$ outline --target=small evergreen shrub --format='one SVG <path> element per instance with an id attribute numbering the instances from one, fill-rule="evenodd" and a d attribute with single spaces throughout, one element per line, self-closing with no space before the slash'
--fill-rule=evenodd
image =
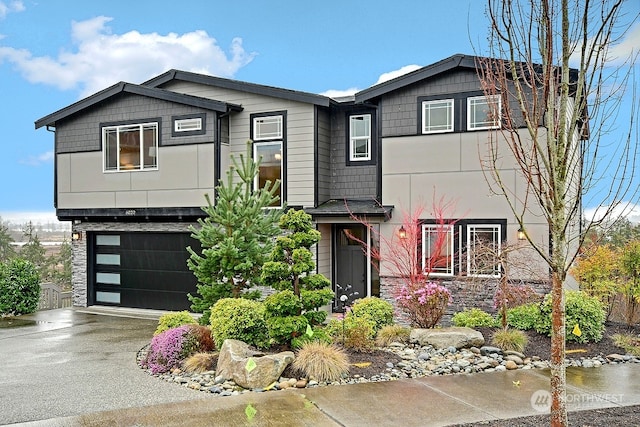
<path id="1" fill-rule="evenodd" d="M 332 338 L 334 342 L 348 348 L 362 352 L 368 352 L 373 350 L 375 346 L 374 335 L 374 322 L 362 317 L 346 316 L 342 320 L 332 319 L 328 324 L 326 328 L 328 335 Z"/>
<path id="2" fill-rule="evenodd" d="M 566 322 L 565 327 L 566 340 L 581 343 L 594 342 L 598 342 L 602 339 L 605 328 L 606 313 L 602 303 L 598 298 L 589 296 L 585 293 L 581 291 L 565 291 Z M 541 314 L 535 325 L 536 332 L 551 336 L 551 317 L 552 307 L 551 294 L 548 293 L 540 307 Z M 577 326 L 580 331 L 579 335 L 574 333 Z"/>
<path id="3" fill-rule="evenodd" d="M 40 298 L 40 279 L 39 274 L 35 266 L 30 262 L 20 258 L 16 258 L 4 263 L 0 263 L 0 314 L 11 314 L 16 315 L 33 313 L 37 310 Z"/>
<path id="4" fill-rule="evenodd" d="M 212 306 L 210 316 L 211 334 L 218 350 L 222 345 L 225 339 L 236 339 L 259 348 L 265 348 L 268 344 L 268 330 L 265 318 L 265 312 L 264 305 L 257 301 L 250 300 L 239 298 L 224 298 L 219 300 Z"/>
<path id="5" fill-rule="evenodd" d="M 496 326 L 496 322 L 492 315 L 484 311 L 477 308 L 470 309 L 455 313 L 452 317 L 453 326 L 474 328 L 479 327 L 491 327 Z"/>
<path id="6" fill-rule="evenodd" d="M 363 317 L 374 323 L 374 334 L 384 326 L 393 324 L 393 318 L 394 310 L 392 304 L 386 301 L 376 297 L 366 297 L 355 301 L 352 306 L 350 311 L 347 316 Z"/>
<path id="7" fill-rule="evenodd" d="M 197 324 L 197 322 L 193 316 L 189 312 L 185 310 L 180 312 L 171 312 L 160 316 L 157 328 L 153 335 L 156 335 L 170 329 L 180 326 L 188 324 Z"/>
<path id="8" fill-rule="evenodd" d="M 300 349 L 304 344 L 317 341 L 322 342 L 330 345 L 333 341 L 327 333 L 324 328 L 318 327 L 313 327 L 310 335 L 306 332 L 300 336 L 296 337 L 291 340 L 291 347 L 294 349 Z"/>
<path id="9" fill-rule="evenodd" d="M 186 372 L 193 373 L 201 373 L 214 370 L 217 362 L 218 353 L 212 353 L 198 352 L 186 358 L 183 363 L 183 368 Z"/>
<path id="10" fill-rule="evenodd" d="M 287 316 L 285 317 L 271 317 L 267 318 L 266 323 L 268 330 L 269 336 L 273 341 L 274 343 L 281 344 L 290 344 L 294 338 L 301 336 L 305 333 L 309 324 L 305 316 Z"/>
<path id="11" fill-rule="evenodd" d="M 190 355 L 196 352 L 207 351 L 212 348 L 206 348 L 207 344 L 199 342 L 202 332 L 198 329 L 202 326 L 194 325 L 183 325 L 163 332 L 153 337 L 146 357 L 143 366 L 149 368 L 153 374 L 163 373 L 175 368 L 180 367 L 183 361 Z"/>
<path id="12" fill-rule="evenodd" d="M 349 363 L 348 356 L 340 349 L 334 346 L 318 341 L 305 343 L 297 352 L 296 357 L 292 364 L 293 369 L 301 373 L 304 377 L 316 379 L 317 381 L 330 382 L 338 380 L 349 372 Z"/>
<path id="13" fill-rule="evenodd" d="M 492 335 L 492 345 L 499 347 L 504 351 L 512 351 L 523 352 L 528 342 L 528 338 L 524 332 L 516 329 L 499 329 Z"/>
<path id="14" fill-rule="evenodd" d="M 404 327 L 400 325 L 397 325 L 387 325 L 382 327 L 378 332 L 376 336 L 376 345 L 380 347 L 385 347 L 393 342 L 397 342 L 404 343 L 408 342 L 410 334 L 410 328 Z"/>
<path id="15" fill-rule="evenodd" d="M 519 330 L 533 330 L 541 315 L 539 303 L 530 303 L 507 309 L 507 325 Z"/>

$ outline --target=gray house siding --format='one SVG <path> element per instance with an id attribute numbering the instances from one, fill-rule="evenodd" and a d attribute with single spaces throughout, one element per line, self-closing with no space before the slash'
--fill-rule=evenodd
<path id="1" fill-rule="evenodd" d="M 337 109 L 332 112 L 331 117 L 331 137 L 332 137 L 330 158 L 331 170 L 331 189 L 330 198 L 338 200 L 343 199 L 371 199 L 377 197 L 377 167 L 375 164 L 362 166 L 353 164 L 347 166 L 347 136 L 349 131 L 347 121 L 347 116 L 351 109 Z M 378 144 L 375 140 L 371 144 Z M 375 122 L 371 126 L 375 126 Z"/>
<path id="2" fill-rule="evenodd" d="M 198 108 L 145 97 L 136 95 L 124 94 L 98 108 L 94 108 L 80 115 L 74 116 L 56 125 L 56 154 L 67 153 L 97 151 L 101 151 L 101 124 L 161 118 L 161 124 L 159 145 L 179 145 L 209 142 L 213 142 L 214 138 L 216 113 L 211 111 L 206 112 Z M 172 116 L 206 113 L 206 133 L 202 135 L 172 137 Z"/>
<path id="3" fill-rule="evenodd" d="M 317 159 L 317 205 L 327 201 L 331 198 L 331 165 L 330 161 L 331 145 L 331 119 L 329 111 L 325 109 L 316 108 L 317 144 L 317 151 L 316 155 Z"/>

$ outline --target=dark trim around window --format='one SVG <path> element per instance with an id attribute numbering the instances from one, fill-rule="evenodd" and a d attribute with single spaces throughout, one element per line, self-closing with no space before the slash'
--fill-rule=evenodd
<path id="1" fill-rule="evenodd" d="M 171 117 L 171 137 L 181 137 L 199 135 L 204 135 L 206 132 L 206 113 L 196 113 L 194 114 L 190 114 L 174 116 Z M 187 119 L 191 119 L 200 118 L 202 121 L 202 127 L 200 130 L 192 131 L 187 131 L 175 132 L 175 122 L 178 120 Z"/>
<path id="2" fill-rule="evenodd" d="M 104 127 L 132 125 L 137 124 L 158 122 L 158 147 L 163 146 L 162 141 L 162 117 L 157 117 L 155 118 L 143 118 L 139 119 L 118 121 L 110 122 L 103 122 L 99 123 L 99 132 L 100 144 L 99 142 L 100 149 L 96 151 L 103 151 L 103 129 Z"/>
<path id="3" fill-rule="evenodd" d="M 346 137 L 345 150 L 345 158 L 346 166 L 369 166 L 377 164 L 378 140 L 378 123 L 376 110 L 372 109 L 356 109 L 345 114 L 345 133 Z M 350 155 L 351 146 L 350 123 L 350 116 L 371 115 L 370 154 L 370 160 L 363 161 L 351 160 Z"/>
<path id="4" fill-rule="evenodd" d="M 445 93 L 437 95 L 423 96 L 417 97 L 417 124 L 416 135 L 438 135 L 438 133 L 423 134 L 422 131 L 422 102 L 427 101 L 431 101 L 453 99 L 454 123 L 454 127 L 453 132 L 447 132 L 450 133 L 471 132 L 475 132 L 478 130 L 469 130 L 466 122 L 467 118 L 467 98 L 481 96 L 485 95 L 484 91 L 474 91 L 454 93 L 449 94 Z"/>
<path id="5" fill-rule="evenodd" d="M 280 183 L 281 193 L 282 196 L 280 202 L 281 206 L 285 206 L 287 201 L 287 110 L 282 110 L 280 111 L 276 111 L 250 114 L 250 138 L 253 143 L 260 143 L 281 141 L 282 145 L 282 182 Z M 258 141 L 254 141 L 254 119 L 261 117 L 269 117 L 271 116 L 282 116 L 282 138 L 268 139 L 262 139 Z M 252 157 L 254 151 L 252 146 Z"/>

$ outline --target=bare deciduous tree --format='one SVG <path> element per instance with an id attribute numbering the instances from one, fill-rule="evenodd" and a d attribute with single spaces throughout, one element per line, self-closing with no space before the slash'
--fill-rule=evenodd
<path id="1" fill-rule="evenodd" d="M 633 80 L 630 70 L 635 58 L 614 58 L 614 48 L 635 18 L 623 15 L 623 0 L 488 0 L 488 12 L 491 28 L 489 57 L 494 58 L 479 61 L 478 70 L 486 95 L 493 95 L 490 109 L 501 121 L 499 130 L 490 134 L 487 157 L 483 158 L 490 184 L 495 192 L 505 196 L 520 227 L 526 231 L 527 218 L 543 218 L 549 227 L 549 242 L 534 241 L 527 235 L 530 244 L 549 267 L 551 274 L 553 307 L 552 315 L 551 374 L 551 426 L 567 425 L 565 355 L 565 312 L 563 286 L 568 272 L 586 233 L 580 226 L 583 196 L 597 184 L 607 183 L 600 204 L 605 206 L 602 213 L 609 213 L 623 200 L 635 199 L 637 189 L 632 187 L 638 150 L 633 108 L 631 112 L 631 125 L 622 140 L 606 140 L 608 132 L 622 120 L 618 115 L 621 97 Z M 526 184 L 526 189 L 514 189 L 511 180 L 501 174 L 506 162 L 513 162 L 515 171 Z"/>

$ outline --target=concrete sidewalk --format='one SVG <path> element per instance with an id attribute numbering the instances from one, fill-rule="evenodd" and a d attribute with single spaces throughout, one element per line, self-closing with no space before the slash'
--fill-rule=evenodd
<path id="1" fill-rule="evenodd" d="M 154 320 L 125 318 L 82 313 L 77 310 L 58 310 L 33 316 L 40 324 L 0 330 L 0 355 L 4 368 L 0 374 L 0 394 L 2 401 L 0 424 L 23 423 L 28 426 L 240 426 L 442 426 L 549 413 L 549 370 L 519 370 L 496 373 L 428 377 L 409 380 L 247 394 L 230 397 L 219 397 L 190 390 L 154 378 L 141 371 L 135 363 L 135 352 L 148 342 L 156 324 Z M 571 368 L 567 370 L 569 411 L 640 404 L 640 364 L 605 365 L 599 368 Z"/>

